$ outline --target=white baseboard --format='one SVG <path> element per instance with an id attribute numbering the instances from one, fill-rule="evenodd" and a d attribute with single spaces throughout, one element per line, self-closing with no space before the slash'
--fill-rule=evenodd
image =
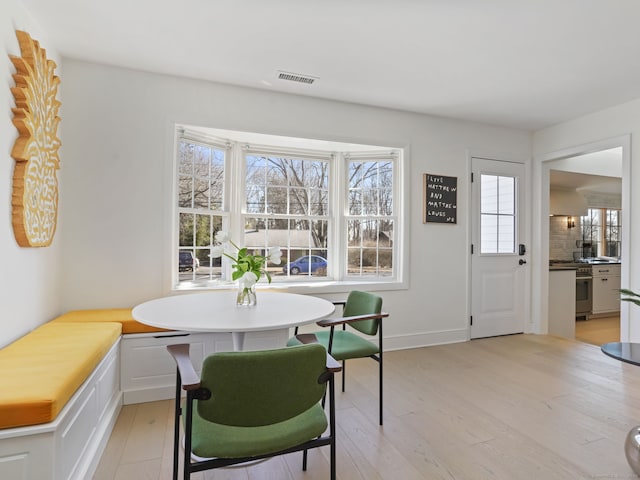
<path id="1" fill-rule="evenodd" d="M 444 330 L 436 332 L 429 332 L 407 335 L 385 336 L 383 346 L 385 351 L 399 350 L 446 344 L 465 342 L 469 340 L 467 329 L 456 329 L 454 330 Z"/>

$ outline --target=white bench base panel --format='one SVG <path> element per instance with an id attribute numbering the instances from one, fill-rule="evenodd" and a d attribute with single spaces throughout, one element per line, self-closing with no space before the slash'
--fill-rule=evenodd
<path id="1" fill-rule="evenodd" d="M 175 398 L 175 379 L 176 367 L 173 360 L 166 350 L 166 345 L 185 343 L 189 343 L 192 360 L 199 374 L 202 361 L 209 355 L 215 352 L 234 350 L 231 333 L 158 332 L 158 333 L 127 334 L 122 336 L 121 357 L 121 385 L 124 405 Z M 284 347 L 289 337 L 289 328 L 260 332 L 250 332 L 246 334 L 244 349 L 249 350 L 267 349 Z"/>
<path id="2" fill-rule="evenodd" d="M 120 386 L 120 340 L 118 340 L 72 397 L 53 422 L 45 424 L 0 430 L 0 479 L 23 480 L 84 480 L 92 477 L 108 440 L 122 405 Z"/>

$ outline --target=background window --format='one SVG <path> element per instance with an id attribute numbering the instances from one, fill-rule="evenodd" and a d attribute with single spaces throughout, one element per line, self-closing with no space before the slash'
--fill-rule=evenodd
<path id="1" fill-rule="evenodd" d="M 586 216 L 582 216 L 580 221 L 582 241 L 582 256 L 586 258 L 600 256 L 620 257 L 621 248 L 621 212 L 617 209 L 595 208 L 589 208 Z"/>
<path id="2" fill-rule="evenodd" d="M 605 225 L 603 247 L 601 255 L 613 257 L 619 257 L 621 253 L 621 214 L 620 210 L 614 209 L 605 209 L 604 213 L 605 219 Z"/>

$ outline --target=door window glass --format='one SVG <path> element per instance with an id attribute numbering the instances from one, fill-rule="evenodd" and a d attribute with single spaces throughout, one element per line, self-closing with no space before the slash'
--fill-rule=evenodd
<path id="1" fill-rule="evenodd" d="M 512 177 L 486 174 L 482 174 L 480 186 L 480 252 L 489 254 L 506 253 L 511 254 L 515 253 L 516 237 L 516 179 Z"/>

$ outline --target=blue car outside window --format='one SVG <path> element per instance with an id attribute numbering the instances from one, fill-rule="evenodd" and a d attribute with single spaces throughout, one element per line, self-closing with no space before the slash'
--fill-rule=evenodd
<path id="1" fill-rule="evenodd" d="M 326 267 L 327 263 L 325 259 L 319 256 L 303 256 L 288 264 L 282 269 L 291 272 L 293 269 L 293 273 L 313 273 L 320 268 Z"/>

